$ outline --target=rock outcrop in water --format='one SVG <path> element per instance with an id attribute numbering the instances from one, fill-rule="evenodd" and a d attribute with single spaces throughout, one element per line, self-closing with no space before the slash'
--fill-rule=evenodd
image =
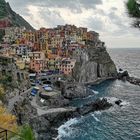
<path id="1" fill-rule="evenodd" d="M 29 122 L 35 132 L 36 132 L 37 140 L 52 140 L 52 139 L 57 137 L 58 134 L 57 129 L 63 123 L 67 121 L 72 118 L 76 117 L 80 117 L 81 115 L 85 115 L 91 112 L 95 112 L 94 111 L 107 109 L 113 105 L 109 103 L 108 104 L 107 99 L 99 99 L 92 103 L 90 103 L 79 108 L 74 107 L 72 108 L 65 108 L 63 111 L 61 108 L 60 112 L 58 108 L 55 112 L 49 113 L 49 112 L 43 115 L 39 116 L 35 116 L 34 118 L 30 119 L 30 122 Z"/>
<path id="2" fill-rule="evenodd" d="M 73 71 L 73 75 L 72 75 L 75 80 L 76 81 L 80 83 L 91 83 L 97 80 L 98 79 L 104 79 L 113 78 L 117 76 L 117 72 L 116 67 L 114 63 L 110 57 L 103 43 L 99 43 L 101 44 L 97 46 L 95 43 L 92 43 L 87 45 L 87 49 L 85 51 L 81 56 L 81 58 L 79 62 L 78 60 Z"/>
<path id="3" fill-rule="evenodd" d="M 95 112 L 94 111 L 107 109 L 113 105 L 109 103 L 108 103 L 107 99 L 103 98 L 104 99 L 99 99 L 94 102 L 87 104 L 82 107 L 79 108 L 75 107 L 61 108 L 51 109 L 47 111 L 42 115 L 38 114 L 36 109 L 32 107 L 28 99 L 24 99 L 19 102 L 16 103 L 13 111 L 14 113 L 17 117 L 20 124 L 29 123 L 32 127 L 36 134 L 36 139 L 39 140 L 51 140 L 55 137 L 57 137 L 57 128 L 65 122 L 69 120 L 70 118 L 79 117 L 82 115 L 85 115 L 91 112 Z"/>
<path id="4" fill-rule="evenodd" d="M 121 80 L 130 82 L 131 84 L 138 85 L 140 86 L 140 79 L 139 78 L 131 77 L 129 75 L 128 71 L 121 71 L 123 72 L 119 72 L 118 75 L 118 79 Z"/>

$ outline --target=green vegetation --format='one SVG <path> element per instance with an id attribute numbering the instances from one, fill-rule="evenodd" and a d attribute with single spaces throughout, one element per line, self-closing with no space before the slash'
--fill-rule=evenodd
<path id="1" fill-rule="evenodd" d="M 0 83 L 4 84 L 5 85 L 10 85 L 12 81 L 12 76 L 7 74 L 5 75 L 0 77 Z"/>
<path id="2" fill-rule="evenodd" d="M 30 126 L 26 124 L 26 125 L 21 126 L 21 129 L 20 127 L 18 135 L 14 136 L 11 140 L 35 140 L 35 136 Z"/>
<path id="3" fill-rule="evenodd" d="M 128 0 L 128 2 L 126 4 L 128 11 L 129 16 L 133 18 L 134 18 L 134 23 L 132 24 L 136 27 L 140 28 L 140 4 L 136 1 L 138 0 Z"/>
<path id="4" fill-rule="evenodd" d="M 140 7 L 138 3 L 137 4 L 136 0 L 128 0 L 127 5 L 128 11 L 130 16 L 138 18 L 140 17 L 140 11 L 139 7 Z"/>
<path id="5" fill-rule="evenodd" d="M 7 110 L 4 106 L 0 105 L 0 129 L 4 130 L 8 130 L 7 133 L 8 135 L 8 139 L 11 140 L 35 140 L 35 136 L 30 126 L 28 125 L 24 125 L 20 127 L 17 125 L 16 116 L 13 115 L 7 112 Z M 4 135 L 1 132 L 0 137 Z M 1 86 L 0 88 L 0 93 L 1 91 Z"/>
<path id="6" fill-rule="evenodd" d="M 6 4 L 5 0 L 0 0 L 0 19 L 3 18 L 5 18 L 7 15 Z"/>

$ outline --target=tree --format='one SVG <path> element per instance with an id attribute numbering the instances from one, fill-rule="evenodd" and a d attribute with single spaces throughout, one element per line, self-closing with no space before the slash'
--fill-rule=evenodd
<path id="1" fill-rule="evenodd" d="M 22 138 L 22 139 L 27 140 L 35 140 L 35 136 L 30 126 L 26 124 L 27 125 L 23 125 L 20 130 L 20 133 L 19 133 Z"/>
<path id="2" fill-rule="evenodd" d="M 140 28 L 140 0 L 128 0 L 126 4 L 128 11 L 129 16 L 134 19 L 134 24 L 133 22 L 134 27 Z"/>
<path id="3" fill-rule="evenodd" d="M 19 130 L 18 135 L 17 135 L 10 140 L 35 140 L 35 136 L 30 126 L 26 124 L 22 126 L 19 128 Z"/>

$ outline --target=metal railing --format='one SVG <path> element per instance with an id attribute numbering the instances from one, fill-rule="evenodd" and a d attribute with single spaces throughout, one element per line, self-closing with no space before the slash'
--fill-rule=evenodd
<path id="1" fill-rule="evenodd" d="M 8 140 L 8 130 L 1 130 L 0 133 L 0 140 Z"/>
<path id="2" fill-rule="evenodd" d="M 7 129 L 3 128 L 0 126 L 0 140 L 9 140 L 9 135 L 13 136 L 17 136 L 21 138 L 22 140 L 22 138 L 19 134 Z"/>

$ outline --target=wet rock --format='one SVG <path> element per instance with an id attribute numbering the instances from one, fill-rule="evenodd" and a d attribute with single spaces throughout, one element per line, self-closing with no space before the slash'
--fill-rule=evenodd
<path id="1" fill-rule="evenodd" d="M 118 100 L 114 102 L 116 103 L 115 104 L 119 105 L 120 106 L 122 102 L 122 100 Z"/>
<path id="2" fill-rule="evenodd" d="M 132 84 L 140 86 L 140 79 L 139 78 L 131 77 L 127 77 L 127 81 L 131 83 Z"/>
<path id="3" fill-rule="evenodd" d="M 118 79 L 123 80 L 129 77 L 128 71 L 123 71 L 125 72 L 119 72 L 118 75 Z"/>
<path id="4" fill-rule="evenodd" d="M 109 108 L 113 105 L 112 104 L 108 102 L 106 98 L 101 99 L 103 100 L 99 99 L 98 99 L 94 102 L 86 105 L 80 108 L 79 107 L 79 112 L 82 116 L 83 115 L 87 114 L 93 111 L 104 110 Z"/>
<path id="5" fill-rule="evenodd" d="M 65 110 L 63 111 L 59 111 L 45 114 L 41 116 L 38 116 L 30 120 L 30 123 L 33 129 L 36 133 L 37 140 L 51 140 L 55 137 L 57 137 L 57 128 L 65 122 L 72 118 L 79 117 L 81 117 L 81 115 L 85 115 L 91 112 L 93 112 L 99 110 L 103 110 L 107 109 L 113 105 L 109 103 L 108 102 L 106 98 L 102 98 L 104 99 L 99 99 L 94 102 L 90 103 L 87 104 L 82 107 L 78 108 L 65 108 Z"/>
<path id="6" fill-rule="evenodd" d="M 122 72 L 124 70 L 121 68 L 119 68 L 119 71 Z"/>

